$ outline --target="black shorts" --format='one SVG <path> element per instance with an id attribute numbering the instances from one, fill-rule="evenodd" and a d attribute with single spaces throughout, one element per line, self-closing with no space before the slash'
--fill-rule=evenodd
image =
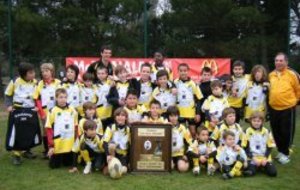
<path id="1" fill-rule="evenodd" d="M 61 167 L 62 165 L 65 166 L 72 166 L 73 164 L 73 156 L 74 156 L 72 152 L 70 152 L 68 153 L 54 154 L 50 157 L 49 162 L 49 167 L 52 168 L 52 169 Z"/>
<path id="2" fill-rule="evenodd" d="M 123 166 L 129 167 L 128 166 L 128 164 L 129 160 L 128 155 L 124 155 L 118 154 L 116 153 L 115 157 L 119 159 L 122 165 Z"/>
<path id="3" fill-rule="evenodd" d="M 196 125 L 195 120 L 194 118 L 184 118 L 180 117 L 179 120 L 179 122 L 188 126 L 192 125 Z"/>

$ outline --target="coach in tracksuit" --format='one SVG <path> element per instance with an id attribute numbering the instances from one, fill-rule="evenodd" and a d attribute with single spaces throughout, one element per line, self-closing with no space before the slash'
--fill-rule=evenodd
<path id="1" fill-rule="evenodd" d="M 295 130 L 295 112 L 296 106 L 300 98 L 300 94 L 299 75 L 294 71 L 288 67 L 288 60 L 287 56 L 283 53 L 278 53 L 275 58 L 275 70 L 269 74 L 270 88 L 269 98 L 270 114 L 270 122 L 273 134 L 277 147 L 279 153 L 275 158 L 282 164 L 287 164 L 290 160 L 289 153 L 290 153 L 289 149 L 293 142 L 293 138 Z"/>

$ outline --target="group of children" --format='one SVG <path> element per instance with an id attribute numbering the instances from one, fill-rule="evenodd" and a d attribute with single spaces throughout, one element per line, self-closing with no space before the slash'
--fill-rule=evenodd
<path id="1" fill-rule="evenodd" d="M 266 111 L 266 102 L 269 85 L 266 71 L 263 66 L 258 65 L 253 68 L 250 76 L 244 74 L 245 66 L 242 61 L 235 61 L 232 66 L 233 76 L 224 75 L 218 79 L 213 79 L 212 72 L 209 67 L 204 67 L 201 73 L 202 79 L 199 85 L 189 78 L 189 66 L 182 62 L 178 67 L 179 78 L 174 80 L 171 71 L 161 65 L 142 64 L 139 79 L 131 78 L 125 67 L 119 65 L 114 68 L 114 76 L 108 75 L 107 67 L 98 67 L 94 73 L 85 73 L 82 77 L 82 82 L 78 82 L 79 68 L 75 65 L 69 65 L 66 69 L 66 77 L 61 80 L 56 79 L 54 67 L 52 63 L 45 63 L 41 65 L 41 72 L 42 80 L 38 83 L 35 78 L 34 68 L 31 64 L 25 63 L 20 64 L 19 71 L 20 77 L 11 81 L 5 91 L 7 109 L 10 114 L 6 145 L 8 150 L 13 150 L 13 164 L 18 165 L 22 163 L 21 156 L 35 158 L 30 149 L 43 141 L 45 151 L 44 156 L 49 158 L 49 168 L 57 168 L 63 165 L 71 167 L 70 172 L 77 172 L 78 164 L 84 163 L 84 174 L 102 170 L 106 172 L 108 164 L 112 158 L 118 158 L 122 165 L 121 173 L 127 173 L 129 165 L 129 151 L 131 142 L 130 133 L 130 124 L 136 122 L 159 123 L 169 123 L 172 127 L 172 167 L 180 172 L 186 172 L 190 167 L 195 175 L 200 174 L 201 168 L 207 168 L 207 175 L 213 175 L 215 171 L 220 170 L 224 179 L 242 175 L 253 176 L 258 168 L 263 168 L 269 176 L 276 176 L 276 169 L 272 162 L 271 151 L 275 145 L 270 131 L 264 127 Z M 249 127 L 244 131 L 239 124 L 242 117 L 248 122 Z M 39 118 L 43 127 L 43 139 L 39 127 Z"/>

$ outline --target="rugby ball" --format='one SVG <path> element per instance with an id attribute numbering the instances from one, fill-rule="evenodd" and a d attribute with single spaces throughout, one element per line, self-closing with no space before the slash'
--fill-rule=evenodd
<path id="1" fill-rule="evenodd" d="M 120 161 L 118 160 L 120 159 L 118 159 L 114 157 L 114 158 L 111 159 L 108 164 L 108 170 L 110 177 L 114 179 L 118 179 L 122 177 L 122 165 Z"/>

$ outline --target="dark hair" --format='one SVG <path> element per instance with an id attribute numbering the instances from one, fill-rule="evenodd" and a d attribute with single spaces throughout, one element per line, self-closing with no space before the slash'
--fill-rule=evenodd
<path id="1" fill-rule="evenodd" d="M 94 79 L 94 75 L 91 73 L 85 72 L 87 73 L 84 73 L 82 77 L 83 81 L 93 81 Z"/>
<path id="2" fill-rule="evenodd" d="M 152 105 L 159 105 L 160 108 L 161 106 L 161 104 L 158 100 L 154 99 L 150 101 L 149 106 L 150 108 L 151 106 Z"/>
<path id="3" fill-rule="evenodd" d="M 150 67 L 148 68 L 152 69 L 152 67 L 150 63 L 146 62 L 141 65 L 141 69 L 144 67 Z"/>
<path id="4" fill-rule="evenodd" d="M 102 54 L 104 51 L 105 50 L 111 50 L 112 52 L 112 48 L 111 47 L 107 45 L 103 45 L 103 47 L 102 45 L 100 50 Z"/>
<path id="5" fill-rule="evenodd" d="M 244 62 L 240 60 L 237 60 L 233 62 L 232 69 L 234 69 L 236 67 L 243 67 L 241 68 L 245 69 L 245 63 Z"/>
<path id="6" fill-rule="evenodd" d="M 227 108 L 225 108 L 222 112 L 222 118 L 224 119 L 230 114 L 236 114 L 236 112 L 233 108 L 229 107 Z"/>
<path id="7" fill-rule="evenodd" d="M 97 108 L 96 104 L 93 103 L 89 101 L 88 101 L 84 103 L 83 106 L 83 111 L 85 112 L 87 110 L 92 109 L 96 109 Z"/>
<path id="8" fill-rule="evenodd" d="M 169 106 L 167 109 L 167 115 L 169 116 L 174 115 L 179 116 L 180 114 L 179 109 L 175 106 Z"/>
<path id="9" fill-rule="evenodd" d="M 98 66 L 100 67 L 97 67 L 96 71 L 101 70 L 105 70 L 107 74 L 108 72 L 108 68 L 102 65 Z"/>
<path id="10" fill-rule="evenodd" d="M 154 52 L 153 56 L 154 55 L 157 53 L 161 54 L 164 58 L 165 56 L 165 54 L 163 50 L 158 50 L 154 51 Z"/>
<path id="11" fill-rule="evenodd" d="M 61 94 L 66 94 L 67 96 L 67 90 L 64 88 L 60 88 L 56 89 L 55 93 L 55 97 L 57 97 Z"/>
<path id="12" fill-rule="evenodd" d="M 209 73 L 212 74 L 212 69 L 209 67 L 203 67 L 201 71 L 201 73 L 202 75 L 205 71 L 205 73 Z"/>
<path id="13" fill-rule="evenodd" d="M 18 70 L 19 74 L 22 79 L 26 79 L 25 78 L 27 74 L 27 72 L 32 71 L 34 71 L 34 66 L 32 64 L 28 63 L 21 63 L 18 68 Z"/>
<path id="14" fill-rule="evenodd" d="M 255 76 L 255 75 L 259 70 L 262 71 L 262 81 L 256 81 L 257 82 L 264 82 L 268 81 L 268 74 L 264 66 L 260 65 L 256 65 L 252 68 L 251 73 L 251 80 L 254 81 L 255 81 Z"/>
<path id="15" fill-rule="evenodd" d="M 83 126 L 83 130 L 86 131 L 90 129 L 96 129 L 97 127 L 97 123 L 95 121 L 88 119 L 84 122 Z"/>
<path id="16" fill-rule="evenodd" d="M 128 114 L 126 110 L 122 107 L 118 108 L 114 111 L 113 117 L 114 115 L 114 119 L 115 121 L 116 117 L 120 115 L 124 115 L 126 118 L 126 124 L 128 121 Z"/>
<path id="17" fill-rule="evenodd" d="M 211 82 L 210 86 L 212 90 L 214 88 L 216 87 L 218 87 L 222 88 L 223 86 L 222 82 L 219 80 L 215 80 L 211 81 Z"/>
<path id="18" fill-rule="evenodd" d="M 76 65 L 72 64 L 73 65 L 68 65 L 66 68 L 66 70 L 70 69 L 74 71 L 75 73 L 75 80 L 77 80 L 79 73 L 79 69 Z"/>
<path id="19" fill-rule="evenodd" d="M 167 79 L 169 79 L 169 76 L 167 71 L 165 70 L 159 70 L 156 75 L 157 81 L 160 77 L 167 76 Z"/>
<path id="20" fill-rule="evenodd" d="M 208 131 L 208 128 L 203 125 L 201 125 L 201 126 L 197 128 L 196 133 L 196 134 L 200 135 L 202 131 Z"/>
<path id="21" fill-rule="evenodd" d="M 132 95 L 138 97 L 138 93 L 137 90 L 133 89 L 134 88 L 129 88 L 126 95 L 126 99 L 129 95 Z"/>
<path id="22" fill-rule="evenodd" d="M 186 67 L 189 71 L 190 68 L 188 64 L 186 63 L 181 63 L 179 64 L 177 69 L 179 70 L 180 67 Z"/>
<path id="23" fill-rule="evenodd" d="M 228 130 L 224 131 L 224 132 L 222 136 L 222 139 L 225 140 L 226 140 L 228 136 L 230 136 L 235 137 L 235 133 L 229 130 Z"/>

